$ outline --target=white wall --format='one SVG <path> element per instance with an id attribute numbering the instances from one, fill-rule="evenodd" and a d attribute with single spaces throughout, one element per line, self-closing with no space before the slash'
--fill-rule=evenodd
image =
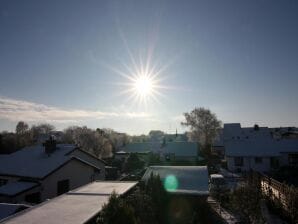
<path id="1" fill-rule="evenodd" d="M 82 163 L 79 161 L 75 160 L 71 160 L 71 161 L 48 177 L 44 180 L 42 182 L 42 186 L 41 199 L 42 201 L 57 196 L 57 182 L 62 180 L 69 179 L 70 189 L 71 190 L 95 180 L 96 179 L 103 179 L 101 173 L 97 174 L 95 173 L 95 169 L 92 167 Z"/>
<path id="2" fill-rule="evenodd" d="M 32 193 L 41 192 L 41 201 L 52 198 L 57 196 L 57 182 L 62 180 L 69 179 L 69 189 L 72 190 L 95 180 L 104 180 L 104 176 L 101 171 L 100 173 L 93 167 L 74 159 L 67 163 L 59 169 L 44 179 L 40 181 L 41 186 L 35 188 L 31 190 L 27 191 L 12 198 L 6 197 L 0 197 L 0 201 L 3 202 L 20 203 L 25 202 L 25 196 Z M 17 179 L 13 178 L 14 181 L 17 181 Z"/>
<path id="3" fill-rule="evenodd" d="M 97 159 L 90 155 L 81 151 L 82 150 L 75 150 L 70 154 L 81 159 L 95 166 L 100 168 L 101 170 L 100 175 L 98 177 L 99 179 L 97 180 L 101 180 L 105 179 L 105 165 L 101 160 Z"/>
<path id="4" fill-rule="evenodd" d="M 255 161 L 255 157 L 243 157 L 243 166 L 235 166 L 234 157 L 228 157 L 227 155 L 226 159 L 227 161 L 228 170 L 232 171 L 236 171 L 239 167 L 241 170 L 242 171 L 249 171 L 250 169 L 255 170 L 261 172 L 265 172 L 270 170 L 271 169 L 270 162 L 270 157 L 262 157 L 262 163 L 256 163 Z"/>

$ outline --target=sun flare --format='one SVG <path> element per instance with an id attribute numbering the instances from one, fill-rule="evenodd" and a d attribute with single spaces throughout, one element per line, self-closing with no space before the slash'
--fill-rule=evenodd
<path id="1" fill-rule="evenodd" d="M 140 56 L 139 61 L 134 58 L 130 50 L 128 50 L 128 55 L 130 56 L 131 62 L 129 65 L 121 61 L 122 69 L 111 66 L 106 65 L 110 70 L 126 79 L 116 84 L 124 87 L 120 94 L 120 95 L 124 95 L 125 102 L 129 102 L 133 105 L 145 106 L 146 107 L 150 105 L 152 106 L 154 102 L 160 104 L 160 97 L 166 98 L 166 95 L 161 92 L 163 89 L 167 89 L 170 87 L 162 85 L 162 83 L 166 78 L 165 74 L 164 74 L 170 63 L 161 63 L 157 61 L 154 63 L 152 63 L 153 53 L 151 49 L 146 57 Z"/>
<path id="2" fill-rule="evenodd" d="M 154 87 L 153 86 L 153 82 L 149 77 L 145 75 L 140 75 L 134 82 L 134 87 L 136 94 L 137 94 L 142 97 L 145 97 L 151 95 Z"/>

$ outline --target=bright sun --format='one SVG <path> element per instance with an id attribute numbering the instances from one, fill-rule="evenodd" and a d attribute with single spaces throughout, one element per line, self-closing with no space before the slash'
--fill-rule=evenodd
<path id="1" fill-rule="evenodd" d="M 152 53 L 148 55 L 145 61 L 140 57 L 140 61 L 138 63 L 133 56 L 129 53 L 132 62 L 130 66 L 122 62 L 123 69 L 118 69 L 114 67 L 108 66 L 112 71 L 125 78 L 128 82 L 121 82 L 116 84 L 126 87 L 120 92 L 120 95 L 126 95 L 125 101 L 132 102 L 132 106 L 136 103 L 141 106 L 145 106 L 154 101 L 160 104 L 159 97 L 164 97 L 165 95 L 161 93 L 161 89 L 166 89 L 169 87 L 161 85 L 161 83 L 165 78 L 164 73 L 165 69 L 170 65 L 168 64 L 164 64 L 162 65 L 157 63 L 151 66 L 151 61 Z"/>
<path id="2" fill-rule="evenodd" d="M 153 90 L 153 82 L 149 77 L 145 75 L 140 75 L 142 76 L 137 77 L 134 82 L 134 87 L 136 94 L 142 97 L 145 97 L 151 95 Z"/>

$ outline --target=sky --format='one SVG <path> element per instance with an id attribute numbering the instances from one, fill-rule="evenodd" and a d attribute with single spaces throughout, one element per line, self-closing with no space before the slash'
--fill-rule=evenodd
<path id="1" fill-rule="evenodd" d="M 111 128 L 117 131 L 132 134 L 146 134 L 151 130 L 161 130 L 171 133 L 187 130 L 180 125 L 184 112 L 189 112 L 196 107 L 204 107 L 210 109 L 224 123 L 240 123 L 244 126 L 251 126 L 255 124 L 272 127 L 287 126 L 298 126 L 298 106 L 297 102 L 298 90 L 298 2 L 293 0 L 280 1 L 266 0 L 232 0 L 181 1 L 169 0 L 145 1 L 135 0 L 39 1 L 0 0 L 0 130 L 13 131 L 17 122 L 21 120 L 34 124 L 47 122 L 53 124 L 59 131 L 71 125 L 85 125 L 91 128 Z M 136 91 L 129 91 L 135 83 L 135 77 L 144 73 L 142 69 L 150 72 L 155 91 L 141 100 Z"/>

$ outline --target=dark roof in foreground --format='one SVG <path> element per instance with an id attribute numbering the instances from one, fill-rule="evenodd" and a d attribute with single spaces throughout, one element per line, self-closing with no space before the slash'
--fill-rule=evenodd
<path id="1" fill-rule="evenodd" d="M 150 166 L 146 171 L 142 179 L 142 180 L 147 181 L 150 176 L 152 172 L 154 176 L 155 175 L 159 175 L 165 187 L 166 186 L 167 176 L 170 186 L 172 181 L 177 182 L 177 186 L 167 191 L 171 193 L 176 194 L 200 195 L 209 195 L 208 186 L 208 175 L 207 166 Z"/>
<path id="2" fill-rule="evenodd" d="M 15 213 L 30 207 L 30 206 L 22 204 L 16 204 L 4 203 L 0 203 L 0 220 L 12 215 L 15 214 Z"/>
<path id="3" fill-rule="evenodd" d="M 35 187 L 38 186 L 38 183 L 30 182 L 21 181 L 18 181 L 14 182 L 10 182 L 4 185 L 0 186 L 0 195 L 2 195 L 13 196 L 25 191 L 26 191 Z"/>
<path id="4" fill-rule="evenodd" d="M 37 224 L 41 223 L 46 224 L 54 224 L 58 223 L 71 224 L 80 224 L 88 221 L 98 214 L 101 210 L 103 205 L 108 202 L 109 197 L 113 191 L 120 195 L 124 194 L 135 186 L 138 182 L 106 181 L 96 181 L 76 189 L 53 199 L 36 206 L 23 212 L 21 212 L 2 221 L 1 223 L 17 224 L 21 223 L 32 224 Z"/>
<path id="5" fill-rule="evenodd" d="M 66 156 L 66 154 L 75 149 L 76 146 L 72 145 L 62 144 L 57 145 L 58 149 L 56 150 L 49 156 L 44 152 L 44 147 L 41 145 L 35 145 L 24 148 L 14 153 L 7 155 L 0 155 L 0 174 L 10 175 L 23 176 L 37 178 L 42 178 L 58 167 L 62 165 L 70 159 L 70 156 Z"/>
<path id="6" fill-rule="evenodd" d="M 72 156 L 71 152 L 78 148 L 74 145 L 70 144 L 58 144 L 56 150 L 48 156 L 44 151 L 44 147 L 41 145 L 35 145 L 24 148 L 14 153 L 7 155 L 0 155 L 0 175 L 9 175 L 15 176 L 36 178 L 41 179 L 45 177 L 64 165 L 68 162 L 72 160 L 76 160 L 98 169 L 100 169 L 76 156 Z"/>

